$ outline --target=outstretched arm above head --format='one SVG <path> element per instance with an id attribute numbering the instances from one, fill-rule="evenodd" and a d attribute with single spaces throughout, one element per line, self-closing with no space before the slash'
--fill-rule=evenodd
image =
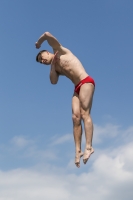
<path id="1" fill-rule="evenodd" d="M 41 45 L 46 39 L 48 43 L 53 49 L 57 49 L 60 48 L 61 45 L 58 41 L 51 33 L 47 32 L 45 32 L 45 33 L 41 35 L 41 36 L 36 43 L 36 48 L 40 48 Z"/>
<path id="2" fill-rule="evenodd" d="M 36 48 L 40 48 L 42 43 L 46 40 L 47 40 L 48 44 L 53 48 L 54 52 L 58 51 L 62 53 L 63 54 L 70 53 L 70 50 L 69 50 L 61 45 L 57 39 L 50 33 L 49 32 L 45 32 L 38 40 L 35 45 L 36 45 Z"/>

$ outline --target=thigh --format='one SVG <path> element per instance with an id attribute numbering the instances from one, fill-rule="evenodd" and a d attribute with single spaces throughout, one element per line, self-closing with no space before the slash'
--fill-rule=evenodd
<path id="1" fill-rule="evenodd" d="M 94 90 L 95 88 L 93 84 L 89 83 L 86 83 L 82 85 L 80 89 L 79 97 L 81 108 L 82 109 L 85 111 L 89 111 L 90 112 L 91 110 L 93 98 Z"/>
<path id="2" fill-rule="evenodd" d="M 72 114 L 76 115 L 76 116 L 80 117 L 80 102 L 79 97 L 77 93 L 74 93 L 73 97 L 72 98 Z"/>

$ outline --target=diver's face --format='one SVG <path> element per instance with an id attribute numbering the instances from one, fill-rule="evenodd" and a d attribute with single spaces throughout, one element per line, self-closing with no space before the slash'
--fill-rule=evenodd
<path id="1" fill-rule="evenodd" d="M 51 57 L 49 52 L 48 51 L 44 51 L 46 52 L 43 52 L 40 54 L 38 59 L 40 63 L 47 65 L 51 64 Z"/>

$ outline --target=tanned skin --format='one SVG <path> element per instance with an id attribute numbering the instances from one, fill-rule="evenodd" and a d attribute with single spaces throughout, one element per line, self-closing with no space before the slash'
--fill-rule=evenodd
<path id="1" fill-rule="evenodd" d="M 75 143 L 75 163 L 78 168 L 80 167 L 80 159 L 83 155 L 83 160 L 84 164 L 86 164 L 90 156 L 94 151 L 93 146 L 92 148 L 93 127 L 93 123 L 90 115 L 95 87 L 92 83 L 86 83 L 81 86 L 80 91 L 78 96 L 78 94 L 74 92 L 72 99 L 72 113 L 73 127 L 73 131 Z M 39 49 L 44 41 L 47 41 L 48 43 L 52 48 L 54 53 L 51 53 L 47 51 L 41 53 L 38 57 L 38 62 L 43 63 L 41 64 L 51 65 L 50 74 L 50 78 L 51 84 L 57 84 L 60 75 L 63 75 L 70 79 L 75 86 L 82 80 L 88 76 L 88 75 L 83 66 L 77 57 L 68 49 L 62 46 L 59 42 L 51 33 L 47 32 L 45 32 L 38 40 L 35 44 L 36 48 Z M 81 120 L 83 120 L 84 124 L 86 143 L 84 153 L 82 152 L 81 147 L 82 133 L 82 129 Z"/>

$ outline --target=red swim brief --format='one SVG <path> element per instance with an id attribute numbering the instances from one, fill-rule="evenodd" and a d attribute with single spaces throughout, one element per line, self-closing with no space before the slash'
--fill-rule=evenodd
<path id="1" fill-rule="evenodd" d="M 75 87 L 74 93 L 75 91 L 78 95 L 79 94 L 80 88 L 84 83 L 92 83 L 95 87 L 95 83 L 92 77 L 88 76 L 87 77 L 79 82 Z"/>

